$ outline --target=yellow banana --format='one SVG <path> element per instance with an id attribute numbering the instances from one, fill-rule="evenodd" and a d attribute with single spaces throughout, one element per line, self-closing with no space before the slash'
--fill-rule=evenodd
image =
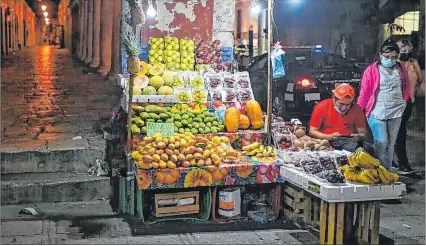
<path id="1" fill-rule="evenodd" d="M 378 182 L 379 180 L 376 179 L 369 170 L 363 170 L 362 173 L 364 176 L 368 178 L 371 182 L 368 184 L 374 184 Z"/>
<path id="2" fill-rule="evenodd" d="M 382 172 L 385 176 L 388 181 L 389 179 L 389 182 L 393 182 L 394 179 L 392 175 L 386 168 L 381 165 L 379 165 L 379 169 L 383 171 Z"/>
<path id="3" fill-rule="evenodd" d="M 249 145 L 245 146 L 244 147 L 243 145 L 242 150 L 249 151 L 253 150 L 259 147 L 260 145 L 260 143 L 259 142 L 255 142 Z"/>
<path id="4" fill-rule="evenodd" d="M 258 149 L 259 149 L 258 153 L 262 153 L 265 149 L 265 146 L 264 145 L 260 145 Z"/>
<path id="5" fill-rule="evenodd" d="M 266 152 L 265 156 L 270 156 L 272 154 L 273 150 L 274 149 L 270 146 L 267 146 L 266 148 L 267 152 Z"/>
<path id="6" fill-rule="evenodd" d="M 380 178 L 378 171 L 378 169 L 376 168 L 372 169 L 370 169 L 370 172 L 377 181 L 376 183 L 379 183 L 381 179 Z"/>
<path id="7" fill-rule="evenodd" d="M 260 158 L 264 157 L 263 153 L 257 153 L 255 156 L 259 158 Z"/>
<path id="8" fill-rule="evenodd" d="M 383 184 L 388 184 L 390 183 L 390 179 L 389 181 L 383 173 L 383 170 L 379 168 L 381 167 L 379 166 L 378 172 L 380 179 Z"/>
<path id="9" fill-rule="evenodd" d="M 393 181 L 396 182 L 399 180 L 399 175 L 396 173 L 391 173 L 391 174 L 393 177 Z"/>
<path id="10" fill-rule="evenodd" d="M 247 155 L 252 156 L 256 155 L 258 153 L 259 149 L 253 149 L 255 150 L 251 150 L 251 151 L 247 153 Z"/>

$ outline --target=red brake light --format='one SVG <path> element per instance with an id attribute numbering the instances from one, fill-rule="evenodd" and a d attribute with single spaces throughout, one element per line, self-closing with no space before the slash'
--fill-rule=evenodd
<path id="1" fill-rule="evenodd" d="M 305 89 L 315 88 L 315 84 L 313 80 L 311 79 L 306 78 L 302 78 L 300 79 L 296 82 L 296 86 L 300 88 Z"/>

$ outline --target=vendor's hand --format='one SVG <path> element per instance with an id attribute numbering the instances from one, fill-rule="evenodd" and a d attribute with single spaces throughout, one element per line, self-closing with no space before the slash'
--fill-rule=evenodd
<path id="1" fill-rule="evenodd" d="M 340 137 L 342 135 L 338 132 L 333 132 L 335 133 L 330 134 L 330 139 L 331 137 L 330 141 L 331 140 L 337 137 Z"/>

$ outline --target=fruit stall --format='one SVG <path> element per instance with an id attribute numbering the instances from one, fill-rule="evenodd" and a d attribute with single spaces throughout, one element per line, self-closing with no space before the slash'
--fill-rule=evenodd
<path id="1" fill-rule="evenodd" d="M 406 190 L 405 184 L 398 182 L 399 176 L 389 171 L 376 159 L 361 147 L 352 152 L 332 148 L 329 141 L 314 139 L 305 135 L 306 128 L 293 122 L 286 122 L 278 117 L 273 117 L 272 132 L 278 156 L 283 160 L 283 164 L 280 168 L 280 174 L 286 181 L 283 190 L 283 210 L 285 216 L 297 221 L 306 226 L 311 226 L 319 229 L 320 244 L 351 244 L 355 242 L 365 244 L 379 244 L 380 205 L 380 200 L 401 199 Z"/>
<path id="2" fill-rule="evenodd" d="M 274 145 L 268 145 L 267 117 L 254 97 L 248 72 L 239 72 L 236 64 L 233 60 L 233 47 L 222 47 L 219 40 L 212 41 L 181 39 L 174 37 L 151 37 L 149 41 L 148 60 L 139 61 L 134 37 L 130 33 L 123 41 L 128 56 L 126 69 L 131 76 L 122 76 L 120 83 L 123 89 L 122 107 L 128 111 L 128 132 L 127 141 L 128 163 L 128 176 L 135 175 L 134 191 L 129 189 L 120 197 L 128 202 L 126 212 L 140 217 L 142 222 L 147 224 L 168 220 L 207 220 L 224 221 L 238 218 L 277 219 L 280 208 L 280 184 L 285 180 L 278 174 L 283 163 L 276 155 Z M 257 214 L 247 204 L 246 209 L 242 209 L 242 196 L 248 203 L 260 200 L 250 189 L 257 185 L 262 186 L 256 190 L 264 190 L 268 197 L 263 199 L 263 217 Z"/>
<path id="3" fill-rule="evenodd" d="M 174 37 L 150 37 L 146 60 L 139 60 L 134 36 L 128 35 L 123 42 L 128 56 L 126 69 L 131 76 L 121 76 L 120 83 L 123 88 L 122 107 L 127 110 L 128 116 L 127 152 L 128 156 L 126 181 L 126 189 L 120 189 L 122 211 L 139 217 L 143 223 L 147 224 L 170 220 L 192 220 L 221 222 L 247 218 L 263 223 L 277 219 L 282 210 L 285 216 L 311 226 L 319 228 L 321 244 L 342 244 L 355 237 L 358 242 L 377 244 L 380 215 L 380 200 L 401 198 L 406 189 L 403 183 L 398 182 L 398 175 L 387 170 L 373 157 L 361 147 L 352 152 L 334 149 L 329 141 L 312 138 L 306 134 L 307 128 L 296 119 L 285 121 L 280 117 L 268 115 L 263 112 L 251 88 L 250 73 L 238 70 L 238 66 L 233 62 L 233 47 L 223 47 L 218 39 L 213 41 L 182 39 Z"/>

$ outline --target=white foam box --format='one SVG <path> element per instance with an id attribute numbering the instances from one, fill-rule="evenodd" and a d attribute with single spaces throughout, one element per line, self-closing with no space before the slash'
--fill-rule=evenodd
<path id="1" fill-rule="evenodd" d="M 241 212 L 241 194 L 240 189 L 241 188 L 238 187 L 234 188 L 230 188 L 224 189 L 219 191 L 219 201 L 218 214 L 219 214 L 226 217 L 233 217 L 239 215 Z"/>
<path id="2" fill-rule="evenodd" d="M 328 202 L 346 202 L 369 201 L 377 200 L 400 199 L 406 192 L 406 184 L 398 182 L 394 184 L 386 185 L 378 185 L 356 184 L 349 183 L 339 184 L 331 184 L 320 180 L 314 176 L 289 166 L 283 165 L 280 169 L 280 175 L 286 180 L 300 187 L 314 195 Z"/>
<path id="3" fill-rule="evenodd" d="M 174 95 L 134 95 L 132 99 L 133 99 L 132 102 L 135 103 L 177 103 L 178 101 L 176 96 Z M 121 99 L 121 105 L 126 112 L 128 107 L 127 107 L 129 99 L 129 95 L 123 89 L 123 95 Z"/>

